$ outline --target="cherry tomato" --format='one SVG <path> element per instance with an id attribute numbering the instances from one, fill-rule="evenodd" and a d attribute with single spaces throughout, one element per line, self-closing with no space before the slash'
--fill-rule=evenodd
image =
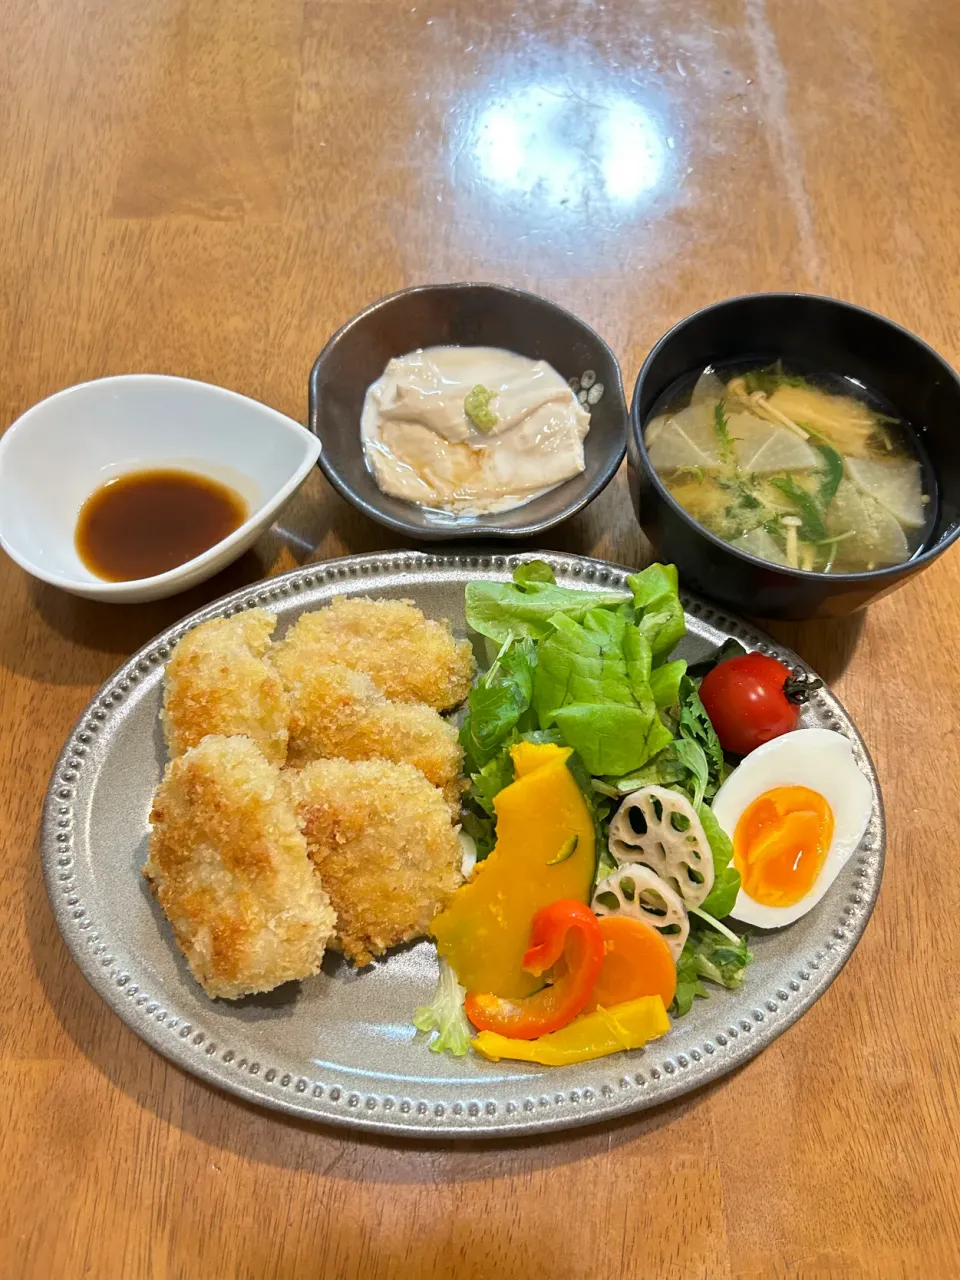
<path id="1" fill-rule="evenodd" d="M 796 728 L 799 717 L 799 708 L 789 695 L 792 679 L 790 670 L 774 658 L 757 653 L 750 653 L 718 663 L 704 678 L 699 691 L 701 700 L 725 751 L 744 756 L 763 744 Z"/>

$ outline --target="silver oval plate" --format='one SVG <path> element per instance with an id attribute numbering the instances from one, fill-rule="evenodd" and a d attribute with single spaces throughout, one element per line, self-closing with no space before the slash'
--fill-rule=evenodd
<path id="1" fill-rule="evenodd" d="M 881 882 L 885 836 L 881 798 L 872 762 L 849 716 L 831 693 L 819 690 L 803 710 L 803 723 L 844 732 L 874 792 L 873 815 L 861 845 L 819 906 L 789 928 L 752 937 L 755 959 L 740 991 L 712 990 L 662 1039 L 641 1050 L 562 1069 L 434 1055 L 412 1028 L 411 1015 L 432 996 L 437 971 L 434 947 L 427 941 L 399 950 L 359 974 L 331 955 L 315 978 L 234 1003 L 209 1000 L 190 976 L 142 876 L 151 799 L 166 761 L 159 720 L 163 666 L 179 636 L 199 621 L 262 605 L 279 615 L 278 637 L 302 611 L 322 606 L 339 593 L 414 599 L 428 616 L 448 619 L 459 634 L 465 633 L 464 584 L 476 577 L 508 580 L 513 566 L 526 556 L 405 552 L 353 557 L 307 567 L 236 592 L 171 628 L 133 657 L 104 685 L 77 723 L 56 765 L 46 800 L 42 836 L 43 870 L 57 922 L 77 962 L 92 986 L 141 1038 L 188 1071 L 247 1100 L 304 1117 L 367 1130 L 423 1136 L 504 1136 L 594 1122 L 665 1102 L 716 1079 L 753 1056 L 785 1030 L 824 992 L 850 956 L 869 918 Z M 688 634 L 677 653 L 694 662 L 731 635 L 803 672 L 810 668 L 767 636 L 685 596 Z M 588 589 L 623 585 L 628 569 L 574 556 L 544 554 L 562 584 Z"/>

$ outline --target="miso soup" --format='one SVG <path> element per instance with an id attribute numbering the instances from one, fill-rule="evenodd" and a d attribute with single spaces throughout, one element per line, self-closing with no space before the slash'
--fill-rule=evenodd
<path id="1" fill-rule="evenodd" d="M 758 368 L 757 363 L 707 370 L 682 380 L 661 397 L 645 427 L 644 438 L 650 463 L 674 499 L 700 524 L 735 547 L 773 563 L 809 571 L 855 573 L 891 566 L 908 560 L 922 549 L 936 521 L 936 489 L 931 469 L 913 432 L 893 408 L 850 379 L 785 370 L 781 364 Z"/>

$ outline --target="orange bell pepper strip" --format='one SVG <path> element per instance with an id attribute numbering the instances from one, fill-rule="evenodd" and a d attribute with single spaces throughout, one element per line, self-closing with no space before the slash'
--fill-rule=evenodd
<path id="1" fill-rule="evenodd" d="M 531 1040 L 564 1027 L 583 1010 L 590 998 L 604 960 L 604 943 L 598 920 L 587 905 L 572 899 L 563 899 L 538 910 L 532 921 L 529 947 L 523 958 L 523 969 L 538 977 L 556 965 L 556 976 L 553 983 L 526 997 L 507 998 L 488 993 L 469 992 L 465 1001 L 466 1014 L 479 1030 L 493 1032 L 514 1039 Z"/>

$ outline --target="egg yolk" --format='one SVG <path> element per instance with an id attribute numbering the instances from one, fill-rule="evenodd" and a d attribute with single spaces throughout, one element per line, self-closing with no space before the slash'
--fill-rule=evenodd
<path id="1" fill-rule="evenodd" d="M 805 787 L 789 786 L 772 789 L 757 797 L 741 814 L 734 835 L 734 863 L 741 874 L 744 891 L 756 902 L 774 907 L 792 906 L 808 893 L 818 877 L 830 846 L 834 829 L 834 814 L 823 796 Z"/>

